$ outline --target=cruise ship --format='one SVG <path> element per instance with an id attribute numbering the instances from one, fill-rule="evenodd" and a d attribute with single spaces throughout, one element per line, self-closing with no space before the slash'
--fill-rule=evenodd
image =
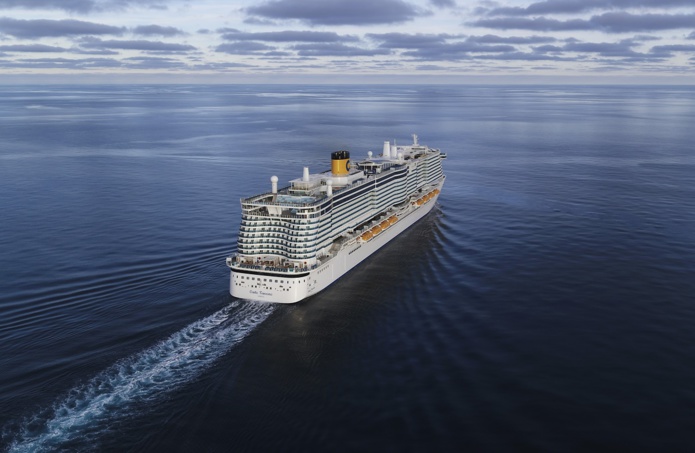
<path id="1" fill-rule="evenodd" d="M 445 179 L 441 162 L 447 155 L 438 149 L 419 144 L 417 135 L 413 135 L 413 143 L 405 146 L 385 141 L 381 155 L 368 152 L 363 160 L 351 163 L 349 151 L 331 152 L 331 170 L 313 174 L 304 166 L 302 177 L 290 181 L 290 186 L 278 189 L 278 177 L 271 176 L 271 191 L 241 200 L 242 215 L 236 253 L 225 260 L 231 270 L 230 294 L 239 298 L 277 303 L 295 303 L 320 292 L 427 214 L 436 203 Z"/>

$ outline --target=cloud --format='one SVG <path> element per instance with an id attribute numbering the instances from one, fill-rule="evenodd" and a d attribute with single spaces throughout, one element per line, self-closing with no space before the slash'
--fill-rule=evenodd
<path id="1" fill-rule="evenodd" d="M 377 41 L 381 41 L 380 48 L 393 49 L 409 49 L 401 55 L 422 60 L 432 61 L 443 60 L 460 60 L 473 58 L 471 54 L 492 53 L 509 53 L 517 50 L 514 45 L 536 44 L 556 42 L 556 38 L 539 36 L 518 37 L 514 36 L 504 37 L 494 35 L 470 36 L 464 39 L 459 35 L 437 34 L 420 34 L 387 33 L 383 34 L 366 34 L 368 38 Z"/>
<path id="2" fill-rule="evenodd" d="M 167 43 L 158 41 L 138 40 L 103 40 L 96 38 L 91 38 L 80 41 L 80 45 L 84 48 L 105 49 L 136 50 L 147 51 L 170 52 L 187 52 L 197 50 L 194 46 L 185 44 Z"/>
<path id="3" fill-rule="evenodd" d="M 616 43 L 611 43 L 571 42 L 564 45 L 563 50 L 572 52 L 585 53 L 595 53 L 607 57 L 633 57 L 641 55 L 632 50 L 634 43 L 630 40 L 626 40 Z"/>
<path id="4" fill-rule="evenodd" d="M 73 13 L 78 13 L 85 14 L 98 11 L 121 10 L 133 6 L 146 6 L 150 8 L 161 9 L 166 9 L 165 4 L 167 0 L 0 0 L 0 9 L 32 9 L 55 10 L 61 10 Z"/>
<path id="5" fill-rule="evenodd" d="M 41 58 L 39 59 L 25 59 L 0 61 L 0 67 L 30 69 L 55 69 L 82 70 L 96 68 L 113 68 L 123 66 L 120 61 L 113 59 L 98 58 L 80 59 L 58 58 Z"/>
<path id="6" fill-rule="evenodd" d="M 489 35 L 477 36 L 470 36 L 467 41 L 481 43 L 496 43 L 519 44 L 538 44 L 549 43 L 557 41 L 556 38 L 545 36 L 509 37 L 503 37 L 487 34 Z"/>
<path id="7" fill-rule="evenodd" d="M 390 50 L 384 49 L 368 49 L 351 46 L 347 46 L 339 43 L 319 43 L 315 44 L 303 44 L 294 46 L 293 49 L 297 51 L 300 56 L 308 56 L 312 57 L 325 56 L 340 56 L 345 57 L 368 56 L 387 55 L 391 53 Z"/>
<path id="8" fill-rule="evenodd" d="M 188 67 L 185 63 L 175 59 L 158 57 L 134 57 L 126 58 L 122 61 L 126 67 L 132 69 L 148 70 L 153 69 L 184 69 Z"/>
<path id="9" fill-rule="evenodd" d="M 118 55 L 120 53 L 112 50 L 104 49 L 87 49 L 73 48 L 69 50 L 73 53 L 87 55 Z"/>
<path id="10" fill-rule="evenodd" d="M 156 25 L 146 25 L 142 26 L 138 26 L 132 29 L 132 32 L 137 35 L 146 36 L 171 36 L 184 35 L 185 33 L 181 30 L 177 28 L 173 27 L 168 27 Z"/>
<path id="11" fill-rule="evenodd" d="M 545 45 L 541 46 L 533 47 L 533 52 L 536 53 L 544 53 L 559 52 L 563 51 L 563 48 L 558 46 L 552 45 Z"/>
<path id="12" fill-rule="evenodd" d="M 424 14 L 419 8 L 402 0 L 323 0 L 319 1 L 311 0 L 272 0 L 260 5 L 247 8 L 246 12 L 251 15 L 274 20 L 290 19 L 301 20 L 313 25 L 364 25 L 401 23 L 412 20 L 418 16 Z"/>
<path id="13" fill-rule="evenodd" d="M 438 34 L 415 34 L 393 33 L 385 33 L 383 34 L 366 34 L 368 38 L 378 41 L 382 41 L 379 47 L 386 48 L 423 49 L 426 48 L 443 48 L 447 46 L 447 41 L 464 38 L 460 35 Z M 481 36 L 469 36 L 464 40 L 469 46 L 468 48 L 472 51 L 477 48 L 481 48 L 479 44 L 534 44 L 551 43 L 556 41 L 554 37 L 538 36 L 518 37 L 514 36 L 510 37 L 503 37 L 489 34 Z"/>
<path id="14" fill-rule="evenodd" d="M 435 65 L 430 64 L 426 65 L 418 65 L 415 70 L 422 71 L 444 71 L 450 69 L 439 65 Z"/>
<path id="15" fill-rule="evenodd" d="M 562 21 L 555 19 L 550 19 L 541 17 L 537 17 L 532 19 L 512 17 L 503 17 L 505 18 L 482 19 L 472 22 L 471 25 L 481 27 L 506 30 L 511 29 L 517 29 L 539 31 L 566 31 L 591 30 L 593 27 L 587 20 L 577 19 Z"/>
<path id="16" fill-rule="evenodd" d="M 275 48 L 262 43 L 250 41 L 246 41 L 244 42 L 225 43 L 214 48 L 218 52 L 226 53 L 236 55 L 245 55 L 254 54 L 260 52 L 275 50 Z"/>
<path id="17" fill-rule="evenodd" d="M 347 35 L 343 36 L 333 32 L 303 31 L 288 31 L 266 32 L 260 32 L 246 33 L 235 30 L 222 35 L 222 39 L 237 41 L 254 41 L 277 42 L 350 42 L 359 41 L 359 38 Z"/>
<path id="18" fill-rule="evenodd" d="M 624 12 L 617 13 L 606 13 L 602 15 L 592 17 L 590 21 L 598 25 L 600 29 L 613 33 L 637 32 L 695 27 L 695 14 L 649 14 L 637 15 Z"/>
<path id="19" fill-rule="evenodd" d="M 391 49 L 399 48 L 404 49 L 418 49 L 437 46 L 445 43 L 447 39 L 456 37 L 455 35 L 441 34 L 415 34 L 397 33 L 372 34 L 365 35 L 371 39 L 382 42 L 379 47 Z"/>
<path id="20" fill-rule="evenodd" d="M 688 36 L 687 39 L 695 39 L 695 31 L 691 32 Z"/>
<path id="21" fill-rule="evenodd" d="M 446 43 L 435 46 L 404 52 L 403 55 L 421 60 L 433 61 L 446 60 L 462 60 L 472 58 L 472 54 L 513 52 L 517 49 L 513 46 L 500 44 L 496 45 L 487 45 L 469 41 L 464 42 Z"/>
<path id="22" fill-rule="evenodd" d="M 69 19 L 59 20 L 38 19 L 34 20 L 24 20 L 2 17 L 0 20 L 0 32 L 15 37 L 22 38 L 60 37 L 82 35 L 121 35 L 126 31 L 125 27 L 118 27 L 90 22 Z"/>
<path id="23" fill-rule="evenodd" d="M 93 0 L 66 0 L 62 1 L 50 0 L 0 0 L 0 9 L 59 9 L 71 12 L 88 12 L 94 10 L 96 6 L 96 2 Z"/>
<path id="24" fill-rule="evenodd" d="M 685 52 L 695 52 L 695 45 L 686 45 L 680 44 L 682 45 L 671 44 L 673 45 L 664 45 L 656 46 L 652 47 L 651 51 L 657 53 Z M 0 50 L 3 50 L 1 46 Z"/>
<path id="25" fill-rule="evenodd" d="M 477 59 L 507 61 L 575 61 L 575 59 L 565 57 L 534 53 L 514 52 L 507 52 L 509 53 L 494 54 L 480 55 L 476 57 Z"/>
<path id="26" fill-rule="evenodd" d="M 40 44 L 17 44 L 15 45 L 6 45 L 0 46 L 0 51 L 9 52 L 21 52 L 40 53 L 63 52 L 67 51 L 67 49 L 60 47 L 46 45 Z"/>
<path id="27" fill-rule="evenodd" d="M 649 8 L 682 7 L 693 7 L 693 0 L 546 0 L 539 2 L 533 3 L 526 7 L 500 7 L 489 10 L 486 14 L 498 16 L 502 15 L 509 16 L 526 16 L 552 14 L 558 14 L 579 13 L 599 9 Z"/>
<path id="28" fill-rule="evenodd" d="M 618 12 L 592 16 L 589 20 L 581 19 L 559 20 L 540 17 L 530 18 L 509 17 L 477 20 L 471 25 L 496 29 L 520 29 L 538 31 L 564 31 L 595 30 L 610 33 L 619 33 L 653 31 L 695 27 L 695 14 L 633 14 L 625 12 Z"/>
<path id="29" fill-rule="evenodd" d="M 600 43 L 582 42 L 576 39 L 567 39 L 563 46 L 549 44 L 558 42 L 557 38 L 546 36 L 499 36 L 492 34 L 463 37 L 443 34 L 435 35 L 392 33 L 368 34 L 367 38 L 381 42 L 379 48 L 398 49 L 407 49 L 400 55 L 423 61 L 473 61 L 477 60 L 522 61 L 581 61 L 592 55 L 614 60 L 647 61 L 656 61 L 668 56 L 663 52 L 639 53 L 632 48 L 644 41 L 654 38 L 640 35 L 614 43 L 608 42 Z M 531 46 L 529 51 L 524 50 L 522 46 Z M 540 46 L 533 47 L 534 44 L 545 44 Z"/>
<path id="30" fill-rule="evenodd" d="M 219 63 L 221 62 L 208 62 L 204 63 L 197 63 L 192 65 L 191 69 L 203 71 L 227 71 L 231 69 L 235 69 L 251 67 L 251 65 L 239 63 L 229 62 Z"/>
<path id="31" fill-rule="evenodd" d="M 452 8 L 456 6 L 456 4 L 454 0 L 429 0 L 429 3 L 439 8 Z"/>

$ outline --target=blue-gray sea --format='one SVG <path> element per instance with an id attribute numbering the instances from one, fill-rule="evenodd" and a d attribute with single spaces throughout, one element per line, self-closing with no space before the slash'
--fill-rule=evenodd
<path id="1" fill-rule="evenodd" d="M 414 451 L 694 451 L 695 442 L 695 87 L 607 86 L 285 86 L 126 85 L 122 86 L 0 86 L 0 451 L 31 452 Z M 225 257 L 235 251 L 242 197 L 269 190 L 272 174 L 285 181 L 301 176 L 303 165 L 315 172 L 329 168 L 330 151 L 348 149 L 356 161 L 389 140 L 407 144 L 416 132 L 420 142 L 447 152 L 445 188 L 431 214 L 322 293 L 295 305 L 265 305 L 230 297 Z"/>

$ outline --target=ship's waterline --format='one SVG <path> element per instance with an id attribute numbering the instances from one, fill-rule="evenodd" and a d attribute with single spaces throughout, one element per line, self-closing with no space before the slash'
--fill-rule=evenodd
<path id="1" fill-rule="evenodd" d="M 278 190 L 276 176 L 271 177 L 271 192 L 241 200 L 242 215 L 237 254 L 227 258 L 227 265 L 231 268 L 230 293 L 234 297 L 280 303 L 294 303 L 321 291 L 428 213 L 435 204 L 444 182 L 441 161 L 447 156 L 439 150 L 419 144 L 415 134 L 411 145 L 399 146 L 385 141 L 382 154 L 376 157 L 369 152 L 366 159 L 351 166 L 349 151 L 332 152 L 331 171 L 311 175 L 306 166 L 301 178 L 290 181 L 290 186 Z"/>

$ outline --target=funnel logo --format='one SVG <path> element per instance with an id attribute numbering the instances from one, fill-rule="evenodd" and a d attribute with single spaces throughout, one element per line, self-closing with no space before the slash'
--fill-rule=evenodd
<path id="1" fill-rule="evenodd" d="M 348 160 L 345 165 L 346 165 L 346 170 L 348 170 L 348 172 L 351 168 L 351 165 L 349 160 Z"/>

